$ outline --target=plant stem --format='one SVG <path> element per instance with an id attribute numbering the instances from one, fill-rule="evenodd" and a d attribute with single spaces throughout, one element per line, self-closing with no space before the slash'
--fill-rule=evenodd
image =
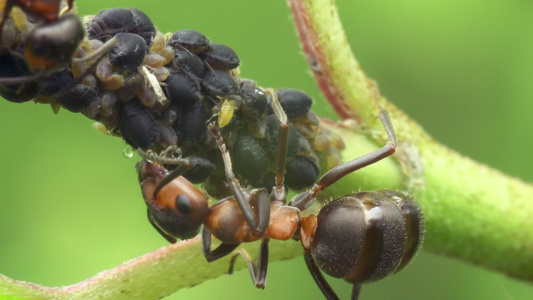
<path id="1" fill-rule="evenodd" d="M 374 120 L 380 106 L 388 110 L 395 128 L 399 144 L 396 156 L 403 170 L 406 188 L 419 201 L 425 212 L 427 229 L 424 249 L 456 258 L 524 280 L 533 281 L 533 193 L 533 186 L 476 162 L 457 153 L 436 142 L 417 124 L 377 92 L 377 87 L 364 73 L 353 55 L 342 28 L 334 1 L 328 0 L 288 0 L 293 15 L 303 48 L 316 80 L 328 100 L 342 118 L 355 118 L 361 125 L 377 128 Z M 338 187 L 335 192 L 352 192 L 353 186 Z M 386 141 L 386 136 L 375 136 L 381 142 Z M 357 147 L 348 143 L 348 147 Z"/>

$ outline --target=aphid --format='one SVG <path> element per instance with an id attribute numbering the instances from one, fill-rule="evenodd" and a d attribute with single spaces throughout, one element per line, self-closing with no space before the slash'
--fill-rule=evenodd
<path id="1" fill-rule="evenodd" d="M 69 85 L 73 80 L 73 76 L 69 69 L 63 69 L 48 76 L 42 77 L 38 82 L 38 87 L 39 95 L 44 96 L 52 96 L 56 94 L 61 91 L 64 87 Z"/>
<path id="2" fill-rule="evenodd" d="M 130 9 L 116 8 L 114 9 L 102 10 L 88 25 L 88 30 L 89 39 L 97 39 L 105 42 L 119 33 L 133 33 L 139 35 L 145 40 L 146 46 L 150 47 L 156 34 L 156 29 L 148 16 L 141 11 L 136 9 Z"/>
<path id="3" fill-rule="evenodd" d="M 206 127 L 205 125 L 208 119 L 207 113 L 203 103 L 201 101 L 191 105 L 184 107 L 180 110 L 178 114 L 178 118 L 173 125 L 174 131 L 175 129 L 178 139 L 178 143 L 192 143 L 200 141 L 204 139 L 206 132 Z"/>
<path id="4" fill-rule="evenodd" d="M 201 82 L 201 86 L 206 93 L 214 97 L 226 97 L 230 95 L 238 93 L 238 86 L 232 77 L 225 72 L 221 70 L 213 70 L 206 72 Z"/>
<path id="5" fill-rule="evenodd" d="M 57 99 L 57 102 L 67 109 L 72 112 L 81 112 L 85 108 L 98 96 L 97 91 L 93 88 L 89 86 L 81 84 L 77 84 L 70 89 L 64 94 Z"/>
<path id="6" fill-rule="evenodd" d="M 144 78 L 142 74 L 137 73 L 125 79 L 123 85 L 117 90 L 114 92 L 117 94 L 117 98 L 123 102 L 126 102 L 130 100 L 143 88 L 144 84 Z"/>
<path id="7" fill-rule="evenodd" d="M 234 171 L 238 173 L 244 184 L 248 183 L 252 186 L 263 186 L 261 183 L 265 177 L 269 175 L 268 169 L 270 161 L 266 151 L 261 143 L 246 130 L 238 130 L 238 136 L 230 152 L 233 159 L 233 165 Z"/>
<path id="8" fill-rule="evenodd" d="M 207 62 L 213 69 L 228 70 L 235 69 L 240 65 L 240 61 L 237 55 L 234 50 L 227 46 L 222 44 L 211 43 L 207 49 L 203 52 L 199 54 L 201 58 Z"/>
<path id="9" fill-rule="evenodd" d="M 180 50 L 180 48 L 184 48 L 193 53 L 199 53 L 205 51 L 208 47 L 210 43 L 209 39 L 199 32 L 194 30 L 179 30 L 173 34 L 169 40 L 168 44 L 176 50 Z"/>
<path id="10" fill-rule="evenodd" d="M 147 109 L 144 108 L 136 99 L 132 99 L 124 104 L 123 105 L 120 111 L 120 131 L 125 141 L 134 148 L 140 148 L 144 150 L 148 150 L 153 146 L 157 139 L 157 127 L 154 118 Z"/>
<path id="11" fill-rule="evenodd" d="M 240 91 L 240 95 L 242 98 L 242 103 L 240 109 L 242 113 L 248 117 L 253 119 L 257 119 L 261 118 L 266 111 L 268 103 L 267 98 L 264 91 L 254 86 L 245 85 L 241 85 Z"/>
<path id="12" fill-rule="evenodd" d="M 167 93 L 165 93 L 170 100 L 172 104 L 177 105 L 181 107 L 192 105 L 200 101 L 202 97 L 200 91 L 200 87 L 197 81 L 193 80 L 191 77 L 179 72 L 174 72 L 166 79 L 164 83 L 166 84 L 162 89 Z"/>
<path id="13" fill-rule="evenodd" d="M 316 163 L 312 161 L 309 157 L 298 155 L 287 161 L 285 178 L 285 182 L 289 188 L 296 190 L 301 190 L 308 187 L 313 185 L 316 181 L 319 175 L 319 169 Z"/>
<path id="14" fill-rule="evenodd" d="M 278 89 L 278 99 L 288 118 L 294 118 L 301 117 L 307 114 L 310 110 L 313 102 L 311 98 L 306 94 L 298 90 L 290 89 Z"/>
<path id="15" fill-rule="evenodd" d="M 98 78 L 102 85 L 105 90 L 116 90 L 122 87 L 124 83 L 124 77 L 120 74 L 116 72 L 114 67 L 109 58 L 105 57 L 100 61 L 98 63 L 95 72 L 96 77 Z"/>
<path id="16" fill-rule="evenodd" d="M 147 47 L 145 42 L 143 38 L 137 34 L 131 33 L 118 33 L 114 36 L 118 39 L 118 45 L 111 50 L 108 55 L 111 63 L 116 67 L 124 71 L 133 70 L 137 69 L 142 63 L 145 57 L 147 51 Z"/>
<path id="17" fill-rule="evenodd" d="M 206 69 L 203 61 L 195 54 L 187 50 L 175 49 L 175 56 L 172 62 L 172 68 L 178 70 L 182 70 L 187 73 L 191 74 L 195 76 L 199 79 L 205 75 Z"/>
<path id="18" fill-rule="evenodd" d="M 218 123 L 221 128 L 224 127 L 229 124 L 233 117 L 234 113 L 234 101 L 230 99 L 226 98 L 224 98 L 220 106 L 220 110 L 219 114 Z"/>

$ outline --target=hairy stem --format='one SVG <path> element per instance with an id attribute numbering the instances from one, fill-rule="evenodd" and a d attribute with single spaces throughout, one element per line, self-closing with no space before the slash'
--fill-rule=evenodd
<path id="1" fill-rule="evenodd" d="M 406 189 L 414 195 L 425 211 L 427 226 L 425 250 L 450 256 L 524 280 L 533 281 L 533 186 L 499 172 L 448 149 L 433 139 L 417 124 L 379 94 L 376 86 L 364 73 L 353 55 L 342 28 L 334 1 L 326 0 L 288 0 L 293 15 L 303 48 L 316 80 L 328 100 L 342 118 L 353 118 L 365 126 L 373 128 L 377 126 L 374 120 L 380 105 L 389 111 L 399 142 L 397 158 L 403 171 Z M 346 185 L 335 192 L 353 192 L 353 186 Z M 383 133 L 375 137 L 383 143 L 386 138 Z"/>

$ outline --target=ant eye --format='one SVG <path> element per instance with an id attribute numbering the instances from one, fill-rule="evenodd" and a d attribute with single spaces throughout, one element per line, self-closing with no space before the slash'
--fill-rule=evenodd
<path id="1" fill-rule="evenodd" d="M 192 210 L 190 198 L 185 194 L 181 194 L 176 197 L 175 203 L 177 211 L 178 211 L 183 214 L 189 214 L 191 211 Z"/>

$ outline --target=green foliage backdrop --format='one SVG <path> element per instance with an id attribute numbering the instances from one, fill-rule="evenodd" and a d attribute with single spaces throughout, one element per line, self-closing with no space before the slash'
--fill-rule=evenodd
<path id="1" fill-rule="evenodd" d="M 378 82 L 384 95 L 422 124 L 436 139 L 458 151 L 527 181 L 533 181 L 532 136 L 533 89 L 531 85 L 533 68 L 533 5 L 526 1 L 430 1 L 359 1 L 337 0 L 340 14 L 353 49 L 367 74 Z M 62 111 L 55 116 L 49 107 L 29 103 L 15 104 L 0 100 L 0 191 L 0 272 L 13 278 L 52 286 L 72 284 L 166 244 L 148 223 L 134 168 L 135 159 L 124 159 L 121 153 L 125 145 L 121 140 L 101 135 L 91 128 L 91 122 L 81 115 Z M 79 14 L 95 14 L 101 9 L 113 7 L 135 7 L 146 12 L 162 32 L 196 28 L 214 41 L 232 46 L 242 60 L 242 76 L 256 79 L 263 87 L 290 87 L 304 90 L 316 99 L 315 111 L 322 116 L 336 118 L 309 75 L 284 1 L 128 1 L 78 0 Z M 452 260 L 422 253 L 407 270 L 385 281 L 365 286 L 362 299 L 520 299 L 527 299 L 533 292 L 532 286 Z M 266 291 L 255 290 L 246 271 L 207 282 L 195 288 L 179 292 L 171 298 L 220 299 L 322 298 L 301 259 L 271 264 Z M 349 293 L 350 285 L 335 279 L 334 286 L 345 299 Z"/>

